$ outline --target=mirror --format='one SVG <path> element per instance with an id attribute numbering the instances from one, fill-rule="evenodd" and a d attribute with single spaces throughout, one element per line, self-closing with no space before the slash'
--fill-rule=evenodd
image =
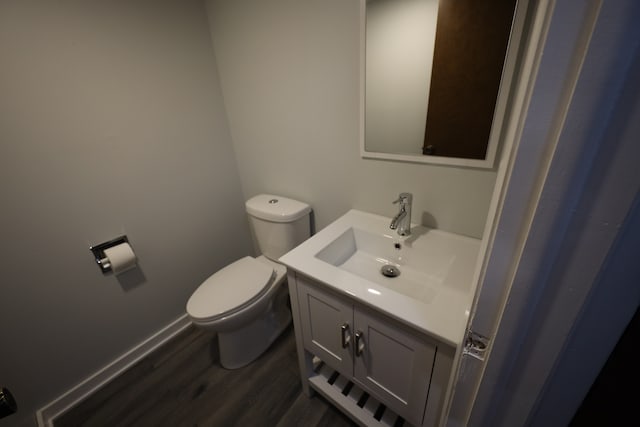
<path id="1" fill-rule="evenodd" d="M 482 2 L 475 0 L 360 0 L 361 16 L 361 153 L 363 157 L 414 162 L 492 168 L 506 107 L 507 95 L 514 68 L 516 44 L 511 30 L 517 0 Z"/>

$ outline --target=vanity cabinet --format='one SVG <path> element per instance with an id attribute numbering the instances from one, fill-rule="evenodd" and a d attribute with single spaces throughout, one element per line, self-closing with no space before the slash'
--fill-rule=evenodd
<path id="1" fill-rule="evenodd" d="M 290 293 L 296 300 L 292 306 L 298 313 L 294 315 L 299 355 L 304 378 L 314 379 L 315 371 L 312 359 L 319 360 L 337 372 L 345 382 L 354 384 L 381 404 L 392 414 L 402 417 L 410 425 L 423 426 L 436 424 L 450 366 L 451 356 L 445 351 L 439 352 L 439 342 L 385 315 L 346 296 L 333 292 L 326 287 L 301 275 L 289 274 Z M 381 420 L 353 417 L 365 425 L 385 425 Z M 433 387 L 434 370 L 439 370 L 435 378 L 443 384 Z M 349 413 L 349 404 L 343 405 L 327 396 Z M 353 404 L 360 398 L 355 396 L 350 408 L 357 411 Z M 394 425 L 397 420 L 393 417 L 387 425 Z M 379 412 L 380 408 L 373 408 L 372 412 Z"/>

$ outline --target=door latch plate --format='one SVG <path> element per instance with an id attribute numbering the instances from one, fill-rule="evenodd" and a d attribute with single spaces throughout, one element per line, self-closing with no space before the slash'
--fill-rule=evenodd
<path id="1" fill-rule="evenodd" d="M 477 333 L 473 331 L 469 330 L 465 341 L 465 346 L 463 351 L 463 355 L 468 355 L 473 357 L 479 360 L 484 361 L 485 356 L 487 348 L 488 348 L 489 340 L 488 338 Z"/>

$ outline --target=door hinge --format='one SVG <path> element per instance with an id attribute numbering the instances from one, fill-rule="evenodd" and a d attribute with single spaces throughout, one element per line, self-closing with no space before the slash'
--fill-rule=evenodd
<path id="1" fill-rule="evenodd" d="M 483 336 L 473 331 L 468 330 L 465 342 L 465 346 L 463 351 L 463 355 L 468 355 L 480 360 L 484 361 L 486 351 L 488 347 L 489 342 L 489 338 Z"/>

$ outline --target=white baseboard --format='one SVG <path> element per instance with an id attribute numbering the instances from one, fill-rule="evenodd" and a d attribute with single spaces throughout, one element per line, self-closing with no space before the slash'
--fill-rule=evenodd
<path id="1" fill-rule="evenodd" d="M 191 322 L 186 313 L 157 332 L 153 335 L 90 376 L 72 388 L 37 411 L 36 418 L 39 427 L 53 427 L 55 419 L 117 376 L 191 325 Z"/>

